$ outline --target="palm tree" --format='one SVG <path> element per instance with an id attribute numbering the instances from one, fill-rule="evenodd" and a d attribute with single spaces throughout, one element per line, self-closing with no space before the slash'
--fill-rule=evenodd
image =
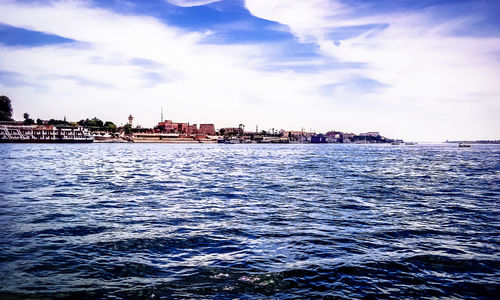
<path id="1" fill-rule="evenodd" d="M 13 108 L 12 110 L 11 100 L 6 96 L 0 96 L 0 121 L 12 121 L 12 114 Z"/>

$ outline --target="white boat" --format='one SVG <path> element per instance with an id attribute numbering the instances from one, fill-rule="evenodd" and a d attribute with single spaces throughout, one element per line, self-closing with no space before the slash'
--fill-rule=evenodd
<path id="1" fill-rule="evenodd" d="M 0 142 L 13 143 L 90 143 L 94 142 L 94 138 L 90 133 L 88 129 L 80 126 L 58 125 L 0 125 Z"/>
<path id="2" fill-rule="evenodd" d="M 233 137 L 224 141 L 224 144 L 239 144 L 242 142 L 237 138 Z"/>
<path id="3" fill-rule="evenodd" d="M 471 145 L 469 144 L 463 143 L 459 143 L 459 147 L 465 147 L 463 148 L 467 147 L 471 147 Z"/>

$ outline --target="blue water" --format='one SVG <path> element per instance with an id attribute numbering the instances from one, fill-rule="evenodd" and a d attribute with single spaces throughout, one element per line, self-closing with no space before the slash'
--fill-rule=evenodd
<path id="1" fill-rule="evenodd" d="M 429 145 L 403 146 L 379 145 L 239 145 L 106 144 L 74 145 L 41 144 L 0 144 L 0 298 L 85 298 L 92 299 L 149 298 L 286 299 L 293 298 L 428 298 L 439 297 L 496 299 L 500 293 L 500 146 L 474 145 L 470 148 L 459 148 L 455 145 Z"/>

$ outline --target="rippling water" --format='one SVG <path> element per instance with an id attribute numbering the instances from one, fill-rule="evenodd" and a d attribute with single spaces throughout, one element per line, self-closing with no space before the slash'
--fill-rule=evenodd
<path id="1" fill-rule="evenodd" d="M 454 145 L 419 145 L 410 147 L 385 145 L 185 145 L 150 144 L 32 145 L 1 144 L 0 152 L 0 298 L 50 297 L 123 298 L 411 298 L 419 297 L 496 298 L 500 293 L 500 201 L 500 147 L 475 145 L 464 150 Z"/>

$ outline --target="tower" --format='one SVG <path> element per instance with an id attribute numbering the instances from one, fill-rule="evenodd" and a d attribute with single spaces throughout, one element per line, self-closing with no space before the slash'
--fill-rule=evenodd
<path id="1" fill-rule="evenodd" d="M 130 114 L 128 118 L 128 122 L 129 121 L 128 123 L 131 127 L 133 123 L 133 116 Z"/>

